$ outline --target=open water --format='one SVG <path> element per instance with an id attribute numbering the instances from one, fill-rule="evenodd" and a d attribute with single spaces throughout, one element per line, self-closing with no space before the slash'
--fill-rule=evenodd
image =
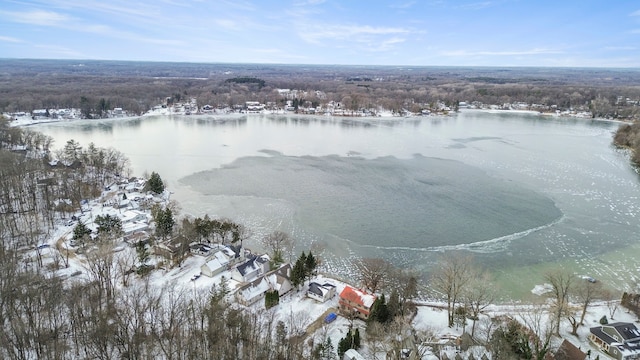
<path id="1" fill-rule="evenodd" d="M 228 217 L 246 224 L 253 232 L 253 247 L 259 238 L 276 229 L 287 231 L 296 239 L 295 254 L 309 248 L 322 253 L 325 269 L 337 275 L 351 277 L 354 257 L 384 257 L 399 266 L 413 267 L 427 274 L 436 259 L 444 250 L 472 253 L 477 261 L 493 272 L 505 296 L 521 297 L 542 280 L 545 272 L 562 266 L 580 275 L 590 275 L 621 290 L 637 279 L 639 249 L 639 176 L 629 162 L 628 154 L 610 145 L 617 122 L 552 117 L 506 112 L 465 111 L 450 117 L 372 119 L 269 115 L 183 116 L 65 122 L 39 125 L 34 128 L 53 137 L 60 148 L 69 139 L 118 149 L 130 158 L 134 174 L 155 171 L 165 180 L 182 207 L 182 214 Z"/>

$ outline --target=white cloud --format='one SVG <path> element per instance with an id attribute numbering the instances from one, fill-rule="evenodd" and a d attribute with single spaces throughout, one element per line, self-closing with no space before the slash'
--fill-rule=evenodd
<path id="1" fill-rule="evenodd" d="M 241 28 L 241 26 L 236 22 L 232 20 L 228 19 L 214 19 L 213 22 L 219 27 L 231 30 L 236 30 Z"/>
<path id="2" fill-rule="evenodd" d="M 381 41 L 379 45 L 380 46 L 368 48 L 370 51 L 379 52 L 385 52 L 390 50 L 397 44 L 403 43 L 407 40 L 406 39 L 398 37 L 394 37 L 389 39 Z"/>
<path id="3" fill-rule="evenodd" d="M 631 13 L 630 16 L 640 16 L 640 10 L 638 10 L 636 11 Z"/>
<path id="4" fill-rule="evenodd" d="M 439 54 L 443 56 L 456 57 L 461 57 L 484 56 L 516 56 L 531 55 L 554 54 L 562 54 L 563 52 L 558 50 L 539 48 L 529 49 L 531 50 L 507 51 L 469 51 L 465 50 L 443 51 Z"/>
<path id="5" fill-rule="evenodd" d="M 631 46 L 608 46 L 603 48 L 603 49 L 609 51 L 628 51 L 635 50 L 638 48 Z"/>
<path id="6" fill-rule="evenodd" d="M 296 1 L 292 4 L 295 6 L 298 7 L 310 6 L 319 5 L 325 2 L 327 0 L 298 0 L 300 1 Z"/>
<path id="7" fill-rule="evenodd" d="M 22 43 L 23 41 L 17 38 L 6 36 L 0 36 L 0 41 L 5 42 L 18 43 Z"/>
<path id="8" fill-rule="evenodd" d="M 459 5 L 454 8 L 465 10 L 478 10 L 493 6 L 495 4 L 491 1 L 485 1 L 483 2 L 479 2 L 464 4 Z"/>
<path id="9" fill-rule="evenodd" d="M 390 8 L 399 9 L 407 9 L 411 7 L 416 4 L 416 1 L 409 1 L 409 2 L 398 4 L 393 4 L 389 6 Z"/>
<path id="10" fill-rule="evenodd" d="M 68 16 L 68 15 L 56 12 L 43 10 L 34 10 L 30 11 L 21 12 L 7 11 L 0 11 L 0 14 L 4 15 L 5 20 L 33 25 L 48 26 L 60 26 L 72 20 L 72 17 Z"/>
<path id="11" fill-rule="evenodd" d="M 321 40 L 343 40 L 347 39 L 359 42 L 363 41 L 367 42 L 371 40 L 370 36 L 378 36 L 404 34 L 411 33 L 408 29 L 393 27 L 377 27 L 366 25 L 323 25 L 317 24 L 317 25 L 309 27 L 299 32 L 299 35 L 305 40 L 312 43 L 320 43 Z"/>

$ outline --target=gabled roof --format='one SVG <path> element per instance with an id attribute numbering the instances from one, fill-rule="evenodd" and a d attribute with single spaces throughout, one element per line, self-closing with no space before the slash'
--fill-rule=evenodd
<path id="1" fill-rule="evenodd" d="M 268 282 L 264 277 L 261 277 L 239 288 L 238 290 L 241 296 L 246 300 L 250 302 L 253 299 L 270 290 L 272 288 Z"/>
<path id="2" fill-rule="evenodd" d="M 349 286 L 346 286 L 340 294 L 340 298 L 344 299 L 353 303 L 355 303 L 365 307 L 366 308 L 370 308 L 373 304 L 377 296 L 370 294 L 368 294 L 362 291 L 353 288 Z"/>
<path id="3" fill-rule="evenodd" d="M 268 280 L 272 287 L 279 292 L 280 292 L 284 284 L 290 281 L 290 276 L 291 268 L 290 264 L 286 264 L 275 270 L 266 273 L 264 277 Z M 288 286 L 290 287 L 290 282 Z"/>
<path id="4" fill-rule="evenodd" d="M 243 276 L 244 276 L 253 271 L 257 269 L 257 268 L 254 263 L 254 259 L 250 259 L 245 262 L 246 263 L 241 264 L 236 267 L 237 271 Z"/>
<path id="5" fill-rule="evenodd" d="M 310 284 L 309 282 L 309 288 L 308 292 L 315 294 L 321 297 L 324 297 L 324 294 L 328 292 L 328 289 L 327 289 L 323 286 L 315 282 L 311 282 Z"/>
<path id="6" fill-rule="evenodd" d="M 570 342 L 565 339 L 562 343 L 558 349 L 555 354 L 555 360 L 584 360 L 587 355 Z"/>
<path id="7" fill-rule="evenodd" d="M 595 327 L 590 328 L 590 332 L 597 336 L 601 339 L 609 344 L 614 343 L 618 343 L 631 341 L 636 340 L 640 340 L 640 332 L 633 323 L 616 322 L 616 323 L 607 324 Z M 616 339 L 611 336 L 604 331 L 605 328 L 610 328 L 616 331 L 623 339 Z"/>
<path id="8" fill-rule="evenodd" d="M 219 269 L 225 266 L 229 263 L 229 259 L 227 257 L 222 251 L 218 251 L 207 261 L 205 265 L 211 270 L 213 271 L 214 270 Z"/>
<path id="9" fill-rule="evenodd" d="M 622 323 L 618 322 L 590 328 L 591 333 L 603 341 L 611 346 L 614 346 L 623 353 L 636 354 L 640 354 L 640 333 L 633 323 Z M 605 332 L 604 329 L 613 329 L 623 338 L 622 341 L 613 337 Z"/>
<path id="10" fill-rule="evenodd" d="M 640 338 L 640 332 L 633 323 L 615 322 L 617 323 L 613 323 L 606 325 L 613 328 L 623 337 L 623 339 L 626 341 Z"/>

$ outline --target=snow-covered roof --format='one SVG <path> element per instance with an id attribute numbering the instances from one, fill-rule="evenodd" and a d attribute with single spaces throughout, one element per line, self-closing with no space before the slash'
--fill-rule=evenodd
<path id="1" fill-rule="evenodd" d="M 356 351 L 358 350 L 352 349 L 348 349 L 344 354 L 344 359 L 353 360 L 364 360 L 365 358 Z"/>
<path id="2" fill-rule="evenodd" d="M 226 254 L 225 254 L 221 251 L 219 251 L 214 254 L 210 260 L 205 263 L 205 264 L 209 269 L 213 271 L 214 270 L 219 269 L 225 266 L 229 263 L 229 259 Z"/>
<path id="3" fill-rule="evenodd" d="M 376 296 L 372 294 L 368 294 L 365 292 L 356 289 L 349 286 L 346 286 L 340 294 L 340 298 L 347 300 L 353 303 L 359 304 L 369 309 L 373 304 L 376 298 Z"/>
<path id="4" fill-rule="evenodd" d="M 328 292 L 329 294 L 330 290 L 330 289 L 316 282 L 313 282 L 309 283 L 309 289 L 308 291 L 321 297 L 325 297 Z"/>
<path id="5" fill-rule="evenodd" d="M 271 289 L 269 284 L 267 280 L 263 277 L 262 277 L 242 287 L 238 290 L 240 294 L 246 301 L 251 302 L 251 300 L 256 298 L 256 297 L 260 296 Z"/>

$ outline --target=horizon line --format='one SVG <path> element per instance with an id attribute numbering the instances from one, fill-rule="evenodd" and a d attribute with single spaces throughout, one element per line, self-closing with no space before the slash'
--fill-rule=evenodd
<path id="1" fill-rule="evenodd" d="M 336 63 L 332 64 L 318 63 L 295 63 L 263 62 L 216 62 L 194 61 L 140 60 L 114 59 L 66 58 L 24 58 L 0 57 L 0 61 L 12 61 L 10 60 L 22 61 L 26 60 L 33 61 L 70 61 L 113 62 L 148 63 L 183 64 L 222 65 L 263 65 L 286 66 L 321 66 L 344 67 L 395 67 L 399 68 L 404 67 L 429 68 L 494 68 L 503 69 L 507 68 L 516 69 L 538 68 L 551 69 L 588 69 L 611 70 L 617 69 L 628 70 L 640 70 L 640 67 L 626 67 L 582 66 L 573 66 L 523 65 L 437 65 L 395 64 L 391 65 L 377 64 L 340 64 Z"/>

